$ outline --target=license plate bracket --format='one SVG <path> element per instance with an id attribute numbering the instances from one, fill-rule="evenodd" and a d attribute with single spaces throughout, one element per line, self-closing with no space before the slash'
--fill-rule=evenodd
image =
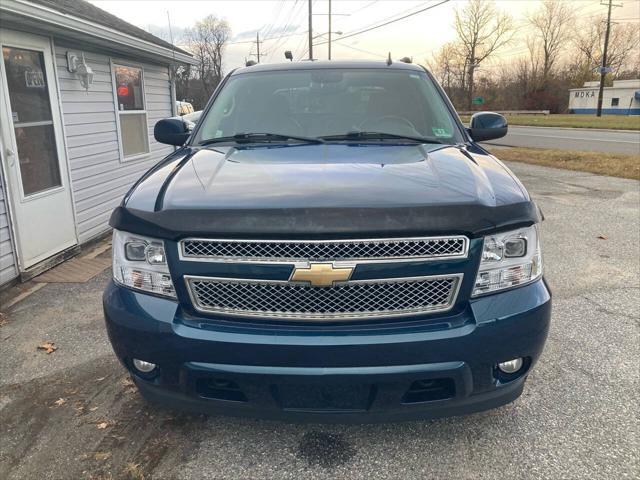
<path id="1" fill-rule="evenodd" d="M 330 384 L 292 384 L 273 385 L 272 389 L 275 399 L 283 410 L 292 411 L 364 412 L 370 408 L 376 393 L 375 385 L 367 384 L 350 384 L 346 383 Z"/>

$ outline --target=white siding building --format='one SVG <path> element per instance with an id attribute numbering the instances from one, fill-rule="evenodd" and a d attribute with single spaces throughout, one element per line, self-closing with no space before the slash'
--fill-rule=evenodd
<path id="1" fill-rule="evenodd" d="M 0 35 L 3 57 L 0 69 L 0 287 L 19 278 L 29 278 L 78 251 L 80 246 L 109 232 L 108 220 L 112 210 L 142 173 L 174 149 L 154 141 L 153 130 L 156 121 L 174 115 L 175 95 L 170 76 L 171 64 L 194 62 L 189 54 L 82 0 L 2 0 Z"/>
<path id="2" fill-rule="evenodd" d="M 633 80 L 620 80 L 614 81 L 612 87 L 604 87 L 602 110 L 604 114 L 635 115 L 640 115 L 640 79 Z M 569 89 L 569 113 L 584 114 L 591 114 L 596 113 L 599 87 L 599 81 L 585 82 L 583 88 Z"/>

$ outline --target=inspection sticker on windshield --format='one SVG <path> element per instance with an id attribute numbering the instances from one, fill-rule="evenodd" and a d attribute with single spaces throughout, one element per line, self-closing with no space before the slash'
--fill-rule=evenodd
<path id="1" fill-rule="evenodd" d="M 433 127 L 432 130 L 433 134 L 437 137 L 447 137 L 451 136 L 450 134 L 446 129 Z"/>

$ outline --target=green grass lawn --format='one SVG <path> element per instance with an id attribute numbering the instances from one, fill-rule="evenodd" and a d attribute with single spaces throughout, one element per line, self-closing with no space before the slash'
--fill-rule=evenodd
<path id="1" fill-rule="evenodd" d="M 541 115 L 525 115 L 507 116 L 508 123 L 511 125 L 532 126 L 560 127 L 583 128 L 618 129 L 623 130 L 640 130 L 640 116 L 609 115 L 605 115 L 599 118 L 594 115 L 562 114 L 552 114 L 547 116 Z M 471 117 L 467 116 L 462 116 L 461 119 L 464 123 L 468 123 Z"/>

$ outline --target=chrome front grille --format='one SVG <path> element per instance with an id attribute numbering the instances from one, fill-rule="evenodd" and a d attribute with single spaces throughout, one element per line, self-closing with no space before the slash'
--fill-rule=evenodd
<path id="1" fill-rule="evenodd" d="M 259 317 L 325 321 L 372 317 L 379 317 L 443 311 L 449 310 L 455 302 L 462 278 L 462 273 L 438 276 L 345 282 L 329 287 L 316 287 L 282 281 L 268 281 L 186 276 L 187 286 L 195 308 L 202 312 Z"/>
<path id="2" fill-rule="evenodd" d="M 468 253 L 468 239 L 464 236 L 447 236 L 441 237 L 386 239 L 348 240 L 311 241 L 299 240 L 228 240 L 206 239 L 185 239 L 180 242 L 180 255 L 183 260 L 198 261 L 265 262 L 354 261 L 421 260 L 456 258 L 465 258 Z"/>

